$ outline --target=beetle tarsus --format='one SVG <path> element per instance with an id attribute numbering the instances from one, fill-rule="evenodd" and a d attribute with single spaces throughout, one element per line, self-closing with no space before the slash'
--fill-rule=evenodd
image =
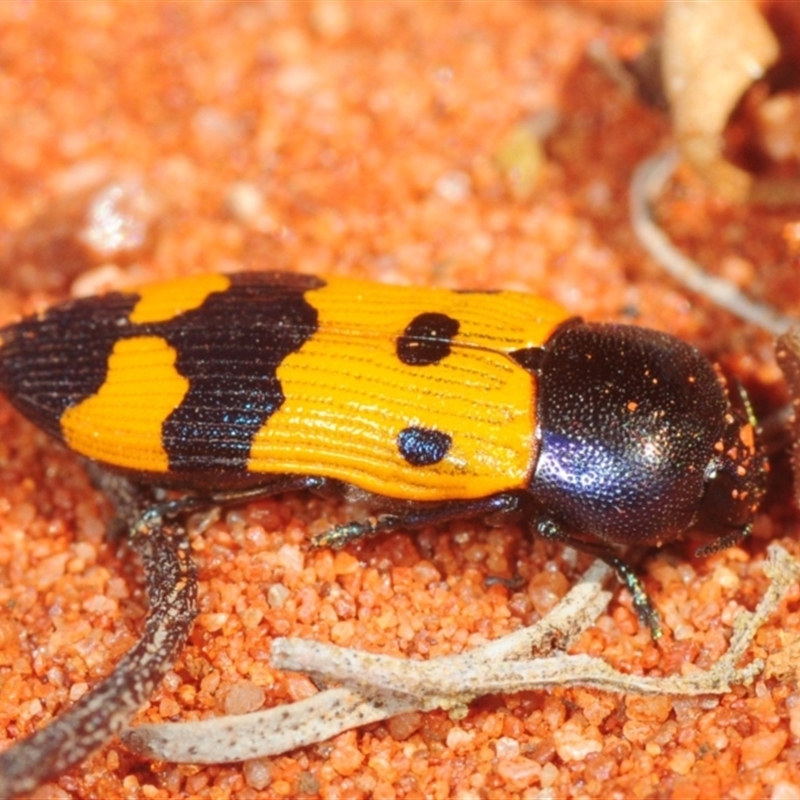
<path id="1" fill-rule="evenodd" d="M 374 536 L 403 526 L 403 519 L 397 515 L 391 514 L 374 516 L 364 521 L 356 521 L 336 526 L 312 539 L 314 547 L 329 547 L 339 550 L 351 542 L 361 538 Z"/>
<path id="2" fill-rule="evenodd" d="M 662 637 L 663 633 L 660 615 L 652 602 L 636 572 L 623 560 L 616 556 L 604 556 L 603 558 L 614 568 L 620 581 L 630 591 L 634 609 L 640 622 L 650 630 L 654 642 Z"/>

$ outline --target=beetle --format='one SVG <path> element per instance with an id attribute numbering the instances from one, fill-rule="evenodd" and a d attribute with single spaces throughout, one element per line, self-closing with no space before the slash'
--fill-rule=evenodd
<path id="1" fill-rule="evenodd" d="M 189 277 L 67 302 L 0 330 L 0 389 L 24 416 L 103 469 L 101 482 L 126 517 L 132 546 L 144 560 L 151 610 L 144 636 L 107 678 L 51 724 L 0 756 L 0 794 L 22 794 L 77 763 L 121 728 L 169 669 L 190 631 L 196 611 L 196 580 L 179 515 L 199 504 L 230 502 L 287 491 L 332 489 L 370 498 L 379 510 L 365 520 L 338 525 L 316 541 L 338 547 L 359 536 L 477 516 L 515 516 L 534 533 L 596 553 L 614 565 L 631 590 L 638 615 L 659 635 L 658 617 L 637 578 L 612 549 L 617 545 L 662 545 L 698 525 L 711 536 L 702 553 L 726 547 L 749 533 L 764 487 L 765 462 L 747 402 L 695 348 L 674 337 L 645 328 L 584 322 L 550 301 L 519 293 L 388 286 L 357 280 L 272 272 Z M 149 488 L 181 489 L 183 498 L 154 506 Z"/>
<path id="2" fill-rule="evenodd" d="M 662 545 L 696 524 L 712 532 L 712 549 L 732 543 L 748 532 L 763 489 L 764 461 L 745 402 L 695 348 L 673 336 L 640 327 L 584 322 L 550 301 L 519 293 L 388 286 L 359 280 L 274 272 L 250 272 L 182 278 L 128 291 L 70 301 L 0 331 L 0 388 L 21 413 L 78 453 L 137 482 L 185 490 L 212 499 L 332 487 L 369 494 L 385 513 L 332 529 L 320 542 L 339 545 L 359 536 L 472 516 L 516 513 L 536 533 L 615 558 L 609 545 Z M 641 612 L 648 603 L 630 578 Z"/>

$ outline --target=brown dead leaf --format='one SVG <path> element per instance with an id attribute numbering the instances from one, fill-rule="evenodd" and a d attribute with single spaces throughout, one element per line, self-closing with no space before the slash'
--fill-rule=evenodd
<path id="1" fill-rule="evenodd" d="M 722 194 L 732 200 L 743 201 L 750 192 L 754 180 L 748 173 L 725 160 L 722 154 L 722 134 L 731 113 L 748 87 L 763 74 L 779 55 L 779 43 L 755 4 L 749 0 L 673 0 L 665 5 L 665 25 L 662 68 L 665 90 L 670 102 L 673 129 L 683 157 Z"/>

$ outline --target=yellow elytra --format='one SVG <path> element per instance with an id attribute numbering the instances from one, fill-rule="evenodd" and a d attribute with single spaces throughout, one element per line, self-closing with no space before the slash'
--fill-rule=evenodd
<path id="1" fill-rule="evenodd" d="M 245 273 L 185 278 L 58 306 L 28 326 L 37 347 L 22 348 L 23 337 L 6 330 L 0 354 L 0 369 L 8 373 L 10 360 L 26 361 L 18 376 L 4 379 L 13 400 L 15 383 L 26 382 L 24 412 L 62 438 L 72 449 L 113 468 L 187 486 L 208 486 L 216 475 L 222 485 L 257 482 L 257 475 L 300 474 L 332 478 L 389 498 L 425 501 L 476 498 L 527 486 L 536 460 L 536 379 L 515 354 L 539 349 L 568 315 L 561 307 L 540 298 L 512 292 L 469 292 L 380 285 L 358 280 L 273 273 Z M 57 384 L 62 395 L 53 414 L 47 406 Z"/>

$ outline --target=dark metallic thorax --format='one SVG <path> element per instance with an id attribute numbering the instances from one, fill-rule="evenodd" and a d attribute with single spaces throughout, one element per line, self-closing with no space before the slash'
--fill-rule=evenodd
<path id="1" fill-rule="evenodd" d="M 576 531 L 588 531 L 605 541 L 650 543 L 669 539 L 693 523 L 703 493 L 728 404 L 723 386 L 709 362 L 693 347 L 663 333 L 629 326 L 578 323 L 561 329 L 548 344 L 539 375 L 540 396 L 538 408 L 540 451 L 531 489 L 536 501 L 561 523 Z"/>

